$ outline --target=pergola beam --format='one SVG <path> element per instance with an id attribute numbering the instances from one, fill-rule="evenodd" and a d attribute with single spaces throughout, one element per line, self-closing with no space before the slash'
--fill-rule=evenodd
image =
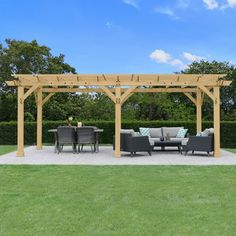
<path id="1" fill-rule="evenodd" d="M 50 93 L 43 99 L 42 104 L 43 106 L 55 93 L 56 92 L 52 92 Z"/>
<path id="2" fill-rule="evenodd" d="M 180 93 L 184 92 L 189 93 L 196 92 L 196 88 L 137 88 L 133 90 L 133 93 L 154 93 L 158 92 L 173 93 Z M 90 93 L 95 92 L 100 93 L 104 93 L 105 91 L 101 88 L 43 88 L 43 92 L 50 93 L 54 92 L 58 93 L 63 92 L 71 92 L 73 93 L 78 92 L 85 93 L 83 92 Z M 109 91 L 113 93 L 115 92 L 115 90 L 114 88 L 110 88 Z M 127 91 L 127 89 L 123 88 L 120 90 L 123 92 Z M 102 86 L 103 88 L 105 87 L 103 86 Z"/>
<path id="3" fill-rule="evenodd" d="M 136 88 L 136 86 L 132 86 L 129 88 L 122 94 L 121 99 L 121 104 L 125 102 L 132 94 L 132 93 Z"/>
<path id="4" fill-rule="evenodd" d="M 184 95 L 188 97 L 196 106 L 197 104 L 197 102 L 195 98 L 189 93 L 184 92 Z"/>
<path id="5" fill-rule="evenodd" d="M 115 104 L 116 101 L 116 97 L 111 91 L 111 90 L 104 86 L 101 86 L 101 88 L 107 95 Z"/>
<path id="6" fill-rule="evenodd" d="M 25 75 L 20 74 L 16 75 L 12 75 L 15 77 L 14 84 L 9 83 L 10 86 L 18 85 L 27 86 L 32 86 L 35 84 L 42 86 L 91 86 L 115 86 L 118 84 L 121 86 L 161 86 L 165 87 L 172 86 L 200 86 L 198 85 L 207 86 L 228 86 L 231 81 L 219 80 L 225 76 L 225 75 L 208 74 L 204 75 L 188 74 L 134 74 L 108 74 L 104 75 L 98 74 L 95 75 L 91 74 L 67 74 L 55 75 L 51 74 L 47 75 L 46 74 L 36 75 Z"/>
<path id="7" fill-rule="evenodd" d="M 28 90 L 24 95 L 24 100 L 30 95 L 37 89 L 39 85 L 37 84 L 34 85 L 28 89 Z"/>
<path id="8" fill-rule="evenodd" d="M 214 96 L 209 90 L 209 89 L 204 86 L 199 86 L 200 89 L 205 93 L 214 101 Z"/>

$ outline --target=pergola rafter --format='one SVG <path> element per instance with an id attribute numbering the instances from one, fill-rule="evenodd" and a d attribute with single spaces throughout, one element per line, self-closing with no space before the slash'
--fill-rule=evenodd
<path id="1" fill-rule="evenodd" d="M 205 93 L 213 100 L 214 108 L 214 127 L 215 131 L 214 140 L 214 156 L 220 156 L 220 87 L 230 85 L 231 81 L 223 80 L 224 75 L 220 74 L 205 74 L 201 75 L 197 74 L 42 74 L 38 75 L 22 74 L 16 74 L 13 81 L 7 81 L 7 85 L 18 87 L 18 145 L 17 156 L 24 156 L 24 100 L 33 93 L 35 94 L 37 109 L 37 149 L 42 149 L 42 107 L 55 93 L 62 92 L 98 92 L 105 93 L 115 104 L 115 156 L 120 157 L 120 140 L 121 118 L 121 109 L 122 105 L 132 94 L 140 92 L 143 93 L 152 93 L 165 92 L 184 93 L 196 106 L 197 128 L 198 133 L 202 130 L 202 105 Z"/>

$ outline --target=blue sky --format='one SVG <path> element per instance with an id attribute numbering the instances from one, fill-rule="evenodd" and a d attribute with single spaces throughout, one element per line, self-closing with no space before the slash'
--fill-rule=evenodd
<path id="1" fill-rule="evenodd" d="M 49 46 L 54 54 L 64 53 L 67 62 L 76 68 L 78 73 L 171 73 L 186 67 L 191 61 L 200 59 L 236 62 L 236 0 L 167 0 L 163 1 L 157 0 L 36 0 L 0 0 L 0 42 L 4 43 L 5 38 L 9 38 L 29 41 L 35 39 L 41 44 Z"/>

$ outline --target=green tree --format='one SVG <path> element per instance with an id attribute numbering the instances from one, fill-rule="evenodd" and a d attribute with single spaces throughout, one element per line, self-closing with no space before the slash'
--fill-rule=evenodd
<path id="1" fill-rule="evenodd" d="M 58 56 L 53 56 L 49 47 L 39 45 L 36 40 L 30 42 L 14 40 L 7 39 L 5 42 L 6 45 L 0 44 L 0 110 L 0 121 L 15 120 L 16 118 L 16 93 L 15 89 L 10 88 L 6 86 L 5 80 L 11 80 L 12 76 L 10 75 L 17 73 L 28 74 L 39 73 L 43 74 L 58 73 L 74 73 L 77 71 L 68 64 L 64 62 L 64 57 L 63 53 Z M 34 120 L 36 111 L 34 99 L 31 95 L 31 97 L 27 99 L 25 105 L 27 113 L 27 120 Z M 55 103 L 54 106 L 57 104 L 56 100 L 60 100 L 62 96 L 61 94 L 57 94 L 51 101 Z M 59 108 L 57 112 L 62 112 Z M 63 98 L 64 98 L 69 95 L 64 95 Z"/>
<path id="2" fill-rule="evenodd" d="M 214 61 L 210 62 L 206 61 L 202 61 L 198 62 L 194 62 L 185 69 L 182 73 L 193 74 L 226 74 L 226 77 L 223 79 L 232 80 L 232 84 L 228 87 L 223 87 L 221 90 L 221 103 L 222 117 L 226 120 L 235 120 L 236 118 L 236 67 L 228 62 L 220 62 Z M 211 119 L 212 115 L 212 102 L 206 95 L 205 104 L 203 107 L 203 111 L 204 117 Z"/>

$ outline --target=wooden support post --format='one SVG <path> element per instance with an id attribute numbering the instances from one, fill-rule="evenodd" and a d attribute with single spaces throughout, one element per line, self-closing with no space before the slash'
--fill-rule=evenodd
<path id="1" fill-rule="evenodd" d="M 42 149 L 42 88 L 38 88 L 37 95 L 37 148 L 38 150 Z"/>
<path id="2" fill-rule="evenodd" d="M 121 89 L 120 87 L 116 87 L 115 92 L 116 99 L 115 104 L 115 157 L 119 157 L 121 156 L 120 147 L 120 138 L 121 120 Z"/>
<path id="3" fill-rule="evenodd" d="M 202 93 L 200 89 L 198 87 L 197 91 L 196 102 L 196 112 L 197 128 L 196 126 L 197 130 L 198 133 L 202 131 Z"/>
<path id="4" fill-rule="evenodd" d="M 214 98 L 214 102 L 213 100 L 214 106 L 214 156 L 216 157 L 220 157 L 220 87 L 215 87 L 213 88 Z"/>
<path id="5" fill-rule="evenodd" d="M 17 156 L 19 157 L 23 157 L 24 155 L 24 87 L 20 86 L 18 86 L 18 113 L 17 130 Z"/>

